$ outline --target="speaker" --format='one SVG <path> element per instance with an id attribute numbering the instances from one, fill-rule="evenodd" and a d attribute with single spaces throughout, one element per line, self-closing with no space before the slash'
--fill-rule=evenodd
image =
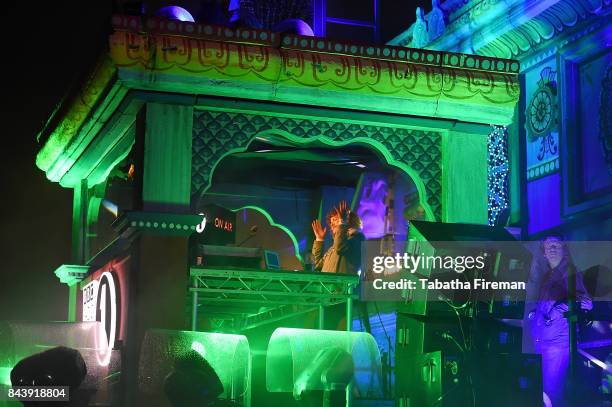
<path id="1" fill-rule="evenodd" d="M 477 320 L 477 324 L 474 330 L 473 339 L 474 337 L 474 348 L 480 352 L 497 353 L 516 353 L 520 354 L 522 351 L 522 342 L 523 336 L 522 327 L 510 325 L 509 324 L 493 318 L 483 318 Z M 523 321 L 515 320 L 511 322 L 521 323 Z"/>
<path id="2" fill-rule="evenodd" d="M 396 323 L 396 366 L 402 363 L 402 359 L 403 355 L 411 355 L 442 350 L 454 352 L 461 352 L 465 347 L 465 339 L 457 317 L 422 318 L 417 316 L 402 314 L 398 313 Z M 463 331 L 467 336 L 469 320 L 462 319 Z"/>
<path id="3" fill-rule="evenodd" d="M 491 407 L 542 406 L 541 360 L 539 355 L 475 353 L 463 354 L 452 352 L 438 351 L 413 355 L 405 359 L 406 368 L 396 371 L 396 407 Z"/>
<path id="4" fill-rule="evenodd" d="M 433 289 L 423 288 L 420 279 L 429 279 L 443 283 L 455 280 L 466 281 L 467 275 L 461 275 L 453 271 L 449 272 L 439 272 L 437 271 L 429 274 L 409 273 L 402 275 L 402 278 L 413 282 L 415 288 L 407 290 L 402 295 L 404 300 L 398 304 L 398 312 L 417 316 L 430 317 L 455 317 L 455 312 L 449 303 L 455 306 L 463 304 L 469 300 L 470 290 L 455 290 Z M 464 313 L 466 309 L 461 309 L 459 313 Z"/>

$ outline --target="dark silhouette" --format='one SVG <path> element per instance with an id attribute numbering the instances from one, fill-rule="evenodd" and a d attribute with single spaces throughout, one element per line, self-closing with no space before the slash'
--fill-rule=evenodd
<path id="1" fill-rule="evenodd" d="M 49 407 L 60 406 L 87 406 L 92 393 L 77 390 L 87 375 L 87 369 L 84 359 L 77 350 L 65 347 L 57 347 L 22 359 L 12 370 L 10 375 L 12 387 L 29 387 L 34 386 L 57 387 L 68 387 L 70 400 L 62 402 L 26 402 L 22 402 L 25 407 L 45 405 Z"/>
<path id="2" fill-rule="evenodd" d="M 198 352 L 192 351 L 178 357 L 175 361 L 173 370 L 169 373 L 164 382 L 164 391 L 169 400 L 174 407 L 194 407 L 198 406 L 217 407 L 238 407 L 239 405 L 230 401 L 218 399 L 224 390 L 223 386 L 217 374 L 210 364 Z"/>

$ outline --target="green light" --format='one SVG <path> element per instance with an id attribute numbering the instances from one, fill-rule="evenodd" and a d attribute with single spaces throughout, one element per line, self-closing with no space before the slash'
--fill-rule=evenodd
<path id="1" fill-rule="evenodd" d="M 79 133 L 97 102 L 103 97 L 109 83 L 114 80 L 116 68 L 110 59 L 105 54 L 98 62 L 94 70 L 89 77 L 87 83 L 74 98 L 65 104 L 67 109 L 37 155 L 36 164 L 39 168 L 47 173 L 47 177 L 53 181 L 59 181 L 66 171 L 74 164 L 74 160 L 66 150 L 68 146 L 75 138 L 79 137 Z M 106 103 L 113 102 L 112 98 L 107 98 Z M 41 133 L 36 137 L 40 139 Z"/>
<path id="2" fill-rule="evenodd" d="M 144 378 L 142 384 L 142 390 L 146 393 L 157 393 L 163 386 L 164 378 L 173 367 L 175 359 L 180 356 L 195 351 L 204 357 L 218 375 L 224 387 L 223 398 L 233 398 L 247 405 L 250 398 L 250 383 L 251 353 L 247 338 L 242 335 L 238 335 L 189 331 L 148 330 L 142 344 L 141 358 L 144 367 L 140 373 Z"/>
<path id="3" fill-rule="evenodd" d="M 317 366 L 318 361 L 325 361 L 317 356 L 323 351 L 337 348 L 343 350 L 352 356 L 354 367 L 354 384 L 361 394 L 377 394 L 380 390 L 381 365 L 379 348 L 374 338 L 369 333 L 289 328 L 276 328 L 269 341 L 266 360 L 266 389 L 270 392 L 284 392 L 298 394 L 305 389 L 314 390 L 323 390 L 323 383 L 319 380 L 311 381 L 312 374 L 320 374 L 320 368 L 325 365 Z"/>
<path id="4" fill-rule="evenodd" d="M 0 385 L 9 386 L 11 386 L 10 374 L 12 370 L 12 367 L 0 367 Z"/>
<path id="5" fill-rule="evenodd" d="M 193 341 L 191 345 L 191 349 L 195 351 L 205 358 L 206 356 L 206 352 L 203 344 L 197 341 Z"/>

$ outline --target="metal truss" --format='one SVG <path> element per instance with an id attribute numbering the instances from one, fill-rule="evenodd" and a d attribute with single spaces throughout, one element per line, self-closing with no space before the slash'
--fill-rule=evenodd
<path id="1" fill-rule="evenodd" d="M 354 288 L 359 284 L 359 277 L 355 275 L 305 272 L 244 270 L 230 269 L 190 268 L 190 291 L 192 303 L 192 329 L 197 330 L 198 313 L 204 313 L 215 330 L 238 332 L 308 312 L 318 310 L 322 319 L 323 307 L 347 302 L 347 314 L 351 311 Z"/>

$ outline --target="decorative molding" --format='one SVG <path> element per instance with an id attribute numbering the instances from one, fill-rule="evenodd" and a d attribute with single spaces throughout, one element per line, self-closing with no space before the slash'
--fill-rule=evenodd
<path id="1" fill-rule="evenodd" d="M 560 41 L 561 46 L 571 42 L 606 24 L 612 11 L 612 2 L 607 0 L 449 0 L 442 3 L 441 7 L 449 22 L 443 35 L 427 46 L 432 49 L 467 52 L 504 58 L 530 58 L 535 55 L 535 60 L 523 65 L 523 70 L 538 62 L 539 54 L 543 52 L 550 54 L 546 49 L 556 38 L 589 19 L 589 24 L 579 31 Z M 394 45 L 406 45 L 410 43 L 414 25 L 389 42 Z M 592 17 L 600 17 L 598 22 L 592 21 Z"/>
<path id="2" fill-rule="evenodd" d="M 302 36 L 293 34 L 280 35 L 271 31 L 248 28 L 231 28 L 220 26 L 177 21 L 169 21 L 157 18 L 148 19 L 144 24 L 140 17 L 132 16 L 114 15 L 112 19 L 113 27 L 119 32 L 139 33 L 140 36 L 174 36 L 211 41 L 218 41 L 238 44 L 267 46 L 293 50 L 318 52 L 366 58 L 373 58 L 394 61 L 415 63 L 432 66 L 439 66 L 466 69 L 475 69 L 495 73 L 517 73 L 521 70 L 518 61 L 486 57 L 479 57 L 474 55 L 451 53 L 416 48 L 410 49 L 400 46 L 365 44 L 359 44 L 343 41 L 319 37 Z M 138 50 L 143 41 L 132 41 L 128 48 L 134 51 Z M 472 58 L 477 59 L 483 58 L 491 63 L 485 67 L 480 63 L 472 63 Z M 164 51 L 178 51 L 174 44 L 167 43 Z M 445 54 L 458 56 L 457 62 L 449 63 Z M 185 50 L 184 45 L 180 50 Z"/>
<path id="3" fill-rule="evenodd" d="M 279 33 L 268 30 L 249 28 L 231 28 L 223 26 L 165 19 L 154 17 L 150 17 L 143 21 L 142 16 L 113 15 L 111 21 L 112 26 L 117 30 L 123 30 L 131 32 L 138 32 L 143 34 L 170 35 L 187 36 L 191 38 L 201 38 L 209 40 L 224 41 L 235 41 L 247 44 L 254 44 L 276 46 L 279 44 L 280 37 Z"/>
<path id="4" fill-rule="evenodd" d="M 115 31 L 110 38 L 110 59 L 105 55 L 75 96 L 57 110 L 39 137 L 44 143 L 37 156 L 37 165 L 52 180 L 70 188 L 91 172 L 92 159 L 83 159 L 88 150 L 94 158 L 103 146 L 99 145 L 99 150 L 91 148 L 98 135 L 116 124 L 108 119 L 118 111 L 120 123 L 128 123 L 133 116 L 133 110 L 121 111 L 122 100 L 129 96 L 128 90 L 172 92 L 187 95 L 231 97 L 285 103 L 398 114 L 406 116 L 449 119 L 466 123 L 491 124 L 511 123 L 520 92 L 518 79 L 519 63 L 512 60 L 399 47 L 356 44 L 318 38 L 279 34 L 264 30 L 250 29 L 236 29 L 200 24 L 125 16 L 113 16 Z M 101 182 L 107 174 L 108 164 L 93 171 L 93 183 Z"/>
<path id="5" fill-rule="evenodd" d="M 550 46 L 538 53 L 529 56 L 525 59 L 521 61 L 521 67 L 524 72 L 537 65 L 550 58 L 555 56 L 558 51 L 558 46 Z"/>
<path id="6" fill-rule="evenodd" d="M 111 38 L 111 55 L 119 70 L 119 76 L 127 86 L 140 89 L 170 91 L 182 93 L 237 97 L 262 100 L 374 111 L 432 117 L 449 118 L 468 122 L 505 124 L 511 121 L 519 95 L 518 74 L 520 67 L 517 61 L 486 57 L 384 46 L 352 44 L 318 38 L 289 35 L 283 37 L 280 46 L 248 43 L 235 39 L 239 31 L 226 29 L 222 33 L 228 37 L 221 41 L 214 37 L 192 37 L 120 30 L 115 31 Z M 258 30 L 249 30 L 244 33 L 252 33 Z"/>
<path id="7" fill-rule="evenodd" d="M 530 181 L 538 179 L 556 172 L 559 170 L 559 158 L 555 157 L 554 159 L 529 168 L 527 171 L 527 180 Z"/>
<path id="8" fill-rule="evenodd" d="M 610 12 L 610 4 L 605 4 L 604 0 L 561 0 L 540 13 L 540 14 L 521 25 L 501 35 L 493 37 L 490 42 L 477 50 L 478 54 L 491 55 L 506 58 L 522 58 L 527 54 L 533 54 L 548 46 L 550 42 L 587 19 Z M 585 35 L 597 28 L 596 24 L 589 23 L 589 27 L 581 32 L 580 36 Z M 561 42 L 575 41 L 579 37 Z"/>
<path id="9" fill-rule="evenodd" d="M 252 139 L 262 132 L 268 130 L 280 130 L 304 139 L 313 139 L 323 136 L 333 141 L 344 142 L 356 138 L 370 138 L 382 144 L 396 161 L 404 163 L 415 171 L 424 185 L 427 193 L 427 201 L 437 219 L 440 219 L 441 207 L 441 137 L 439 133 L 434 132 L 342 122 L 258 115 L 243 113 L 221 112 L 201 110 L 194 113 L 192 172 L 192 201 L 198 198 L 210 184 L 213 170 L 220 160 L 227 154 L 238 149 L 246 148 Z"/>
<path id="10" fill-rule="evenodd" d="M 113 227 L 121 237 L 127 238 L 137 232 L 145 232 L 148 234 L 188 236 L 197 231 L 197 227 L 202 223 L 203 219 L 202 215 L 159 212 L 126 211 L 113 223 Z"/>
<path id="11" fill-rule="evenodd" d="M 535 141 L 539 138 L 549 138 L 551 131 L 557 127 L 558 123 L 558 116 L 557 87 L 556 78 L 557 72 L 550 67 L 546 67 L 540 73 L 540 78 L 537 89 L 535 90 L 527 107 L 525 113 L 526 121 L 525 126 L 528 131 L 528 136 L 531 141 Z M 545 157 L 543 153 L 542 157 L 538 157 L 539 161 Z"/>
<path id="12" fill-rule="evenodd" d="M 54 271 L 54 274 L 57 276 L 61 283 L 66 284 L 69 286 L 72 286 L 83 280 L 87 276 L 90 267 L 85 265 L 77 265 L 63 264 Z"/>
<path id="13" fill-rule="evenodd" d="M 49 120 L 46 126 L 37 136 L 37 141 L 45 138 L 44 143 L 36 158 L 36 164 L 42 171 L 48 171 L 61 157 L 63 152 L 75 139 L 79 131 L 94 110 L 99 104 L 116 73 L 116 69 L 109 57 L 105 55 L 100 59 L 82 87 L 70 100 L 62 104 Z M 49 124 L 54 124 L 54 128 L 49 128 Z M 59 113 L 63 116 L 56 118 Z M 57 181 L 54 176 L 52 180 Z"/>

